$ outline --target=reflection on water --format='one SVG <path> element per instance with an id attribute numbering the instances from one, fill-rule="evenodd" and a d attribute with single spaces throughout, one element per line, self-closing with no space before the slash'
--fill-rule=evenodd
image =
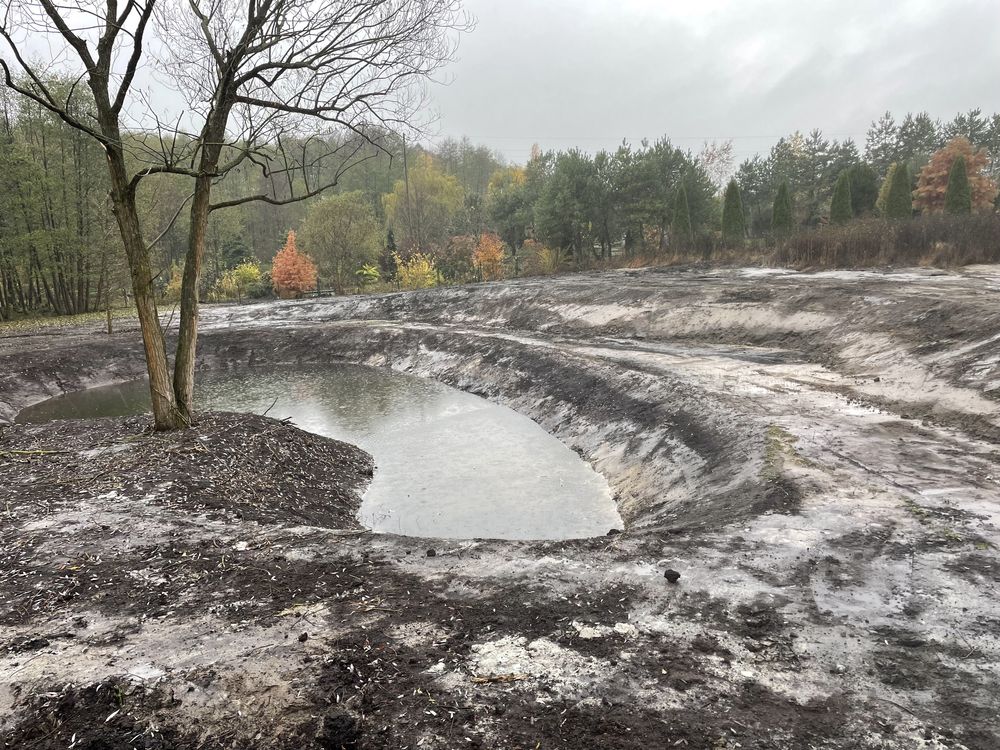
<path id="1" fill-rule="evenodd" d="M 289 418 L 302 429 L 359 445 L 374 456 L 378 469 L 361 507 L 360 521 L 376 531 L 422 536 L 462 538 L 563 539 L 601 535 L 621 524 L 605 480 L 568 448 L 526 417 L 473 395 L 428 380 L 365 367 L 340 365 L 319 369 L 274 369 L 200 375 L 198 397 L 201 408 L 262 413 L 280 419 Z M 121 385 L 92 389 L 52 399 L 20 412 L 19 421 L 41 422 L 59 418 L 86 418 L 130 415 L 148 411 L 148 388 L 144 380 Z"/>

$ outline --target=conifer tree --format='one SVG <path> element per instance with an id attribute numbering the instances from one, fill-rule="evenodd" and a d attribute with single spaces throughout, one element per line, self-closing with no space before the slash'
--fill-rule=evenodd
<path id="1" fill-rule="evenodd" d="M 913 202 L 910 173 L 906 163 L 898 163 L 892 174 L 892 180 L 886 200 L 885 211 L 886 218 L 897 219 L 911 218 L 913 213 Z"/>
<path id="2" fill-rule="evenodd" d="M 954 161 L 950 172 L 945 196 L 944 209 L 946 213 L 958 215 L 970 214 L 972 210 L 972 193 L 967 171 L 965 156 L 959 155 Z"/>
<path id="3" fill-rule="evenodd" d="M 851 201 L 854 217 L 863 217 L 874 212 L 879 192 L 876 172 L 872 167 L 866 164 L 856 164 L 848 169 L 850 183 Z"/>
<path id="4" fill-rule="evenodd" d="M 277 254 L 273 260 L 271 275 L 273 285 L 281 297 L 298 297 L 304 292 L 315 288 L 317 281 L 317 270 L 315 265 L 309 257 L 299 252 L 296 246 L 296 236 L 294 231 L 290 231 L 285 245 Z"/>
<path id="5" fill-rule="evenodd" d="M 382 280 L 387 281 L 394 281 L 397 277 L 397 270 L 396 258 L 398 254 L 398 249 L 393 230 L 390 226 L 387 232 L 385 245 L 378 259 L 379 269 Z"/>
<path id="6" fill-rule="evenodd" d="M 746 237 L 746 222 L 739 188 L 735 179 L 731 179 L 725 191 L 722 218 L 722 227 L 723 239 L 729 244 L 741 244 Z"/>
<path id="7" fill-rule="evenodd" d="M 875 205 L 877 216 L 887 217 L 887 203 L 891 185 L 893 180 L 894 174 L 897 168 L 897 163 L 893 162 L 888 169 L 885 178 L 882 182 L 878 190 L 878 194 Z"/>
<path id="8" fill-rule="evenodd" d="M 671 229 L 672 236 L 675 242 L 680 243 L 690 243 L 693 238 L 693 234 L 688 200 L 686 188 L 682 181 L 676 191 L 673 218 Z"/>
<path id="9" fill-rule="evenodd" d="M 832 224 L 844 224 L 850 221 L 853 217 L 853 211 L 851 197 L 849 173 L 845 170 L 839 176 L 836 183 L 831 203 L 830 220 Z"/>
<path id="10" fill-rule="evenodd" d="M 782 181 L 778 188 L 774 202 L 772 217 L 772 231 L 776 234 L 784 234 L 790 232 L 793 227 L 793 212 L 789 188 L 787 181 Z"/>

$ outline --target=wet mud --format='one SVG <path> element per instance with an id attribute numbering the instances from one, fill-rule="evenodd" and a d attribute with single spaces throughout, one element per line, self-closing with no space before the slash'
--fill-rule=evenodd
<path id="1" fill-rule="evenodd" d="M 695 268 L 588 274 L 397 295 L 205 308 L 199 366 L 205 370 L 350 361 L 430 377 L 509 406 L 535 420 L 606 476 L 626 525 L 621 533 L 575 542 L 454 541 L 374 535 L 356 527 L 353 511 L 371 465 L 362 453 L 261 417 L 204 416 L 203 435 L 163 438 L 126 419 L 0 429 L 0 739 L 11 748 L 405 748 L 687 747 L 696 748 L 994 748 L 1000 745 L 1000 582 L 998 578 L 1000 269 L 984 267 L 953 273 L 923 271 L 801 274 Z M 141 350 L 134 330 L 107 336 L 81 329 L 0 341 L 0 416 L 55 394 L 141 375 Z"/>

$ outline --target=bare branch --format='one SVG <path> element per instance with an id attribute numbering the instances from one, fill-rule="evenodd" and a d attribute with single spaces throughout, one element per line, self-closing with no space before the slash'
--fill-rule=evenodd
<path id="1" fill-rule="evenodd" d="M 163 230 L 151 241 L 146 246 L 147 252 L 151 251 L 170 231 L 179 217 L 185 207 L 194 197 L 194 193 L 191 193 L 182 201 L 173 215 Z"/>

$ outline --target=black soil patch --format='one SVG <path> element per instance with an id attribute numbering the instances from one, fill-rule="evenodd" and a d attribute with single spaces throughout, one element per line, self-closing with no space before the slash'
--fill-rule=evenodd
<path id="1" fill-rule="evenodd" d="M 73 606 L 89 606 L 110 614 L 155 617 L 180 606 L 192 610 L 212 602 L 216 598 L 258 608 L 263 600 L 278 608 L 309 591 L 322 596 L 347 567 L 285 560 L 258 549 L 265 561 L 243 566 L 233 564 L 233 548 L 204 529 L 205 518 L 295 526 L 305 525 L 354 530 L 361 491 L 372 474 L 372 458 L 354 446 L 306 433 L 285 423 L 254 415 L 209 414 L 189 431 L 152 433 L 148 418 L 58 421 L 39 425 L 13 425 L 0 429 L 0 506 L 5 511 L 0 531 L 0 624 L 15 625 Z M 44 533 L 19 534 L 22 523 L 51 524 L 75 529 L 62 544 L 47 545 Z M 235 607 L 223 607 L 232 618 L 244 614 Z M 142 544 L 144 531 L 158 542 Z M 24 645 L 7 643 L 7 649 L 24 649 Z M 245 544 L 261 547 L 251 536 Z"/>
<path id="2" fill-rule="evenodd" d="M 303 524 L 333 528 L 359 528 L 355 516 L 363 487 L 372 476 L 374 463 L 369 455 L 355 446 L 302 431 L 286 423 L 255 415 L 213 413 L 202 416 L 193 429 L 164 433 L 153 432 L 147 417 L 92 420 L 62 420 L 41 424 L 0 427 L 0 500 L 13 512 L 49 510 L 66 503 L 69 496 L 81 501 L 109 494 L 132 497 L 148 497 L 151 503 L 168 503 L 189 514 L 205 513 L 211 516 L 231 516 L 263 523 Z"/>

